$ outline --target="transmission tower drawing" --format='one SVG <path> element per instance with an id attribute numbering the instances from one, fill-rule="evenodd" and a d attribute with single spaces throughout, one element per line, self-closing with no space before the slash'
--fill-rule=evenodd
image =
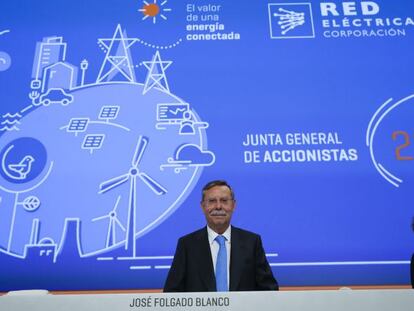
<path id="1" fill-rule="evenodd" d="M 167 79 L 165 73 L 166 69 L 172 64 L 172 61 L 162 61 L 159 51 L 157 50 L 152 59 L 152 61 L 147 61 L 143 62 L 144 66 L 148 69 L 148 73 L 146 77 L 145 86 L 144 84 L 143 94 L 145 94 L 154 87 L 169 93 L 169 88 Z"/>
<path id="2" fill-rule="evenodd" d="M 118 24 L 112 38 L 102 38 L 98 39 L 98 44 L 102 47 L 106 54 L 96 82 L 99 83 L 105 81 L 113 81 L 116 77 L 122 81 L 136 82 L 136 79 L 132 64 L 130 53 L 130 47 L 138 40 L 134 38 L 128 38 L 125 31 L 122 31 L 120 24 Z"/>

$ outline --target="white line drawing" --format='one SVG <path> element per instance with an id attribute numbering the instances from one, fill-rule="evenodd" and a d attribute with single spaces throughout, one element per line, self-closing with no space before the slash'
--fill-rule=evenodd
<path id="1" fill-rule="evenodd" d="M 360 266 L 369 265 L 409 265 L 411 261 L 407 260 L 384 260 L 380 261 L 347 261 L 325 262 L 321 261 L 311 262 L 277 262 L 279 263 L 269 262 L 270 267 L 297 266 L 355 266 L 362 265 Z M 173 256 L 138 256 L 132 259 L 136 260 L 172 260 Z M 20 259 L 26 258 L 26 252 L 22 255 L 17 254 L 13 253 L 7 253 L 2 249 L 0 247 L 0 252 L 11 256 Z M 172 266 L 168 265 L 155 265 L 153 269 L 168 269 Z M 114 257 L 98 257 L 97 260 L 102 261 L 107 261 L 114 260 Z M 127 257 L 118 257 L 117 260 L 130 260 L 133 258 Z M 67 219 L 65 222 L 65 230 L 67 226 L 67 222 L 75 220 L 73 219 Z M 78 247 L 80 247 L 80 238 L 78 235 Z M 66 236 L 66 229 L 61 236 Z M 32 244 L 33 239 L 31 234 L 30 244 Z M 266 254 L 266 257 L 272 257 L 271 254 Z M 79 222 L 79 219 L 74 219 L 78 222 Z M 86 257 L 81 254 L 80 253 L 81 257 Z M 33 231 L 33 225 L 32 227 L 32 233 Z M 61 244 L 64 242 L 62 240 Z"/>
<path id="2" fill-rule="evenodd" d="M 33 219 L 32 224 L 31 235 L 30 240 L 30 244 L 36 244 L 39 238 L 39 230 L 40 220 L 36 218 L 37 219 Z"/>
<path id="3" fill-rule="evenodd" d="M 107 125 L 115 127 L 120 128 L 126 131 L 131 131 L 130 129 L 122 125 L 116 123 L 101 121 L 92 121 L 88 118 L 72 118 L 69 122 L 69 124 L 67 125 L 65 125 L 59 128 L 61 130 L 65 130 L 68 132 L 75 132 L 75 136 L 77 136 L 76 131 L 74 131 L 76 130 L 70 131 L 67 129 L 71 127 L 71 121 L 74 120 L 80 120 L 82 119 L 82 122 L 79 121 L 79 127 L 81 127 L 84 122 L 86 122 L 86 119 L 90 120 L 87 123 L 88 127 L 91 124 L 100 124 Z M 78 121 L 76 121 L 72 126 L 73 129 L 76 128 L 76 124 Z"/>
<path id="4" fill-rule="evenodd" d="M 268 8 L 270 39 L 288 39 L 311 38 L 315 38 L 315 34 L 313 18 L 312 7 L 311 2 L 303 2 L 299 3 L 269 3 Z M 300 34 L 290 35 L 289 32 L 301 26 L 305 27 Z"/>
<path id="5" fill-rule="evenodd" d="M 17 205 L 22 206 L 26 211 L 31 212 L 35 211 L 40 207 L 41 203 L 40 199 L 36 196 L 28 196 L 22 201 L 17 203 Z"/>
<path id="6" fill-rule="evenodd" d="M 7 247 L 7 252 L 10 252 L 11 248 L 12 241 L 13 237 L 14 228 L 16 216 L 18 201 L 18 193 L 16 193 L 15 196 L 13 211 L 10 228 L 9 233 L 9 237 Z"/>
<path id="7" fill-rule="evenodd" d="M 20 112 L 24 114 L 25 113 L 35 107 L 35 106 L 31 104 L 23 108 Z M 30 98 L 30 94 L 31 94 L 30 92 L 29 96 Z"/>
<path id="8" fill-rule="evenodd" d="M 120 24 L 118 24 L 112 38 L 104 38 L 98 39 L 98 43 L 103 46 L 106 51 L 105 59 L 102 65 L 96 82 L 99 83 L 105 81 L 103 80 L 109 81 L 119 74 L 125 79 L 131 83 L 136 81 L 135 74 L 133 70 L 130 52 L 130 48 L 138 39 L 127 37 L 125 31 L 122 32 Z"/>
<path id="9" fill-rule="evenodd" d="M 160 165 L 160 170 L 164 170 L 166 168 L 173 168 L 175 173 L 179 173 L 183 170 L 185 170 L 191 167 L 212 166 L 215 162 L 215 155 L 210 151 L 204 151 L 198 146 L 194 144 L 182 144 L 176 149 L 174 156 L 167 159 L 167 164 Z"/>
<path id="10" fill-rule="evenodd" d="M 169 45 L 158 45 L 150 43 L 140 39 L 141 38 L 137 38 L 137 41 L 144 46 L 147 47 L 155 49 L 160 49 L 164 50 L 173 48 L 182 43 L 183 40 L 181 38 L 174 43 L 173 43 Z"/>
<path id="11" fill-rule="evenodd" d="M 143 64 L 148 70 L 145 83 L 144 85 L 143 94 L 146 94 L 150 89 L 155 88 L 159 89 L 168 93 L 170 93 L 169 87 L 167 79 L 165 72 L 168 67 L 172 64 L 172 61 L 162 61 L 160 55 L 159 51 L 157 50 L 152 59 L 152 61 L 144 61 Z"/>
<path id="12" fill-rule="evenodd" d="M 36 48 L 34 63 L 32 72 L 32 76 L 31 89 L 40 89 L 43 84 L 43 79 L 44 69 L 49 66 L 59 62 L 64 62 L 66 58 L 67 43 L 63 42 L 63 37 L 59 37 L 47 37 L 43 38 L 42 42 L 38 42 Z"/>
<path id="13" fill-rule="evenodd" d="M 161 215 L 138 232 L 137 235 L 144 234 L 150 230 L 150 228 L 160 220 L 167 216 L 170 212 L 172 208 L 178 204 L 185 194 L 189 189 L 191 187 L 192 183 L 198 174 L 200 169 L 202 169 L 200 167 L 196 167 L 189 181 L 184 189 L 181 193 L 165 212 L 164 211 Z M 202 146 L 207 142 L 203 142 L 203 137 L 204 136 L 200 135 L 200 140 L 199 145 Z M 193 114 L 195 115 L 196 119 L 200 119 L 199 116 L 194 113 Z M 179 98 L 174 95 L 170 95 L 175 97 L 178 102 Z"/>
<path id="14" fill-rule="evenodd" d="M 100 257 L 96 258 L 98 261 L 109 261 L 114 260 L 114 257 Z"/>
<path id="15" fill-rule="evenodd" d="M 325 262 L 284 262 L 276 263 L 270 262 L 269 265 L 273 267 L 304 266 L 344 266 L 367 265 L 406 265 L 411 263 L 407 260 L 397 260 L 395 261 L 347 261 Z M 146 260 L 151 259 L 155 260 L 160 259 L 173 259 L 173 256 L 149 256 L 147 257 L 141 257 L 142 260 Z M 169 269 L 172 267 L 169 265 L 154 265 L 153 269 Z M 266 254 L 266 257 L 275 257 L 274 254 Z"/>
<path id="16" fill-rule="evenodd" d="M 374 149 L 374 137 L 378 127 L 383 120 L 389 113 L 400 105 L 404 103 L 413 98 L 414 98 L 414 94 L 408 96 L 393 104 L 392 105 L 393 98 L 388 99 L 385 103 L 380 106 L 374 114 L 369 123 L 366 134 L 366 144 L 369 149 L 371 159 L 376 169 L 382 177 L 394 186 L 398 188 L 403 182 L 404 180 L 394 175 L 390 172 L 380 163 L 376 159 Z"/>
<path id="17" fill-rule="evenodd" d="M 17 123 L 16 120 L 12 121 L 11 121 L 7 119 L 1 122 L 2 125 L 10 125 L 17 124 L 21 124 L 17 119 Z"/>
<path id="18" fill-rule="evenodd" d="M 107 235 L 106 242 L 106 246 L 107 248 L 115 244 L 116 244 L 116 232 L 117 226 L 123 231 L 125 232 L 126 230 L 125 228 L 119 220 L 117 216 L 117 210 L 121 196 L 118 196 L 118 197 L 115 204 L 113 209 L 106 215 L 94 218 L 92 221 L 96 221 L 105 219 L 109 219 Z"/>
<path id="19" fill-rule="evenodd" d="M 299 13 L 294 11 L 290 11 L 279 7 L 278 12 L 280 13 L 273 13 L 273 17 L 274 16 L 279 18 L 278 26 L 279 24 L 281 29 L 282 29 L 281 33 L 284 35 L 291 30 L 295 28 L 304 24 L 305 22 L 305 14 L 302 12 Z"/>
<path id="20" fill-rule="evenodd" d="M 106 120 L 107 124 L 109 121 L 109 120 L 113 120 L 117 118 L 120 108 L 120 106 L 102 106 L 100 113 L 98 118 L 101 119 Z"/>
<path id="21" fill-rule="evenodd" d="M 19 180 L 23 180 L 26 179 L 27 175 L 31 172 L 32 164 L 35 160 L 31 155 L 27 155 L 23 157 L 23 159 L 18 163 L 14 163 L 6 165 L 8 169 L 3 168 L 4 171 L 6 175 L 13 179 Z M 13 175 L 12 175 L 8 172 L 12 171 L 18 175 L 19 176 Z"/>
<path id="22" fill-rule="evenodd" d="M 53 103 L 61 104 L 65 106 L 73 102 L 74 98 L 74 96 L 65 92 L 63 89 L 59 88 L 51 88 L 47 90 L 47 92 L 41 95 L 38 102 L 33 102 L 34 105 L 39 105 L 43 104 L 44 106 L 48 106 Z"/>
<path id="23" fill-rule="evenodd" d="M 198 128 L 199 133 L 202 129 L 208 128 L 209 124 L 206 122 L 200 122 L 196 121 L 196 118 L 191 110 L 183 112 L 183 120 L 180 122 L 179 135 L 195 135 L 196 131 L 195 129 Z"/>
<path id="24" fill-rule="evenodd" d="M 18 199 L 20 194 L 23 193 L 31 191 L 35 189 L 45 182 L 44 181 L 49 177 L 49 176 L 53 168 L 54 161 L 51 161 L 49 168 L 46 173 L 43 177 L 38 183 L 33 186 L 23 190 L 17 191 L 11 190 L 4 187 L 0 185 L 0 189 L 9 193 L 10 193 L 14 194 L 15 198 L 14 199 L 13 211 L 11 221 L 9 233 L 9 239 L 8 241 L 7 252 L 10 253 L 14 228 L 17 209 L 17 207 L 20 203 Z"/>
<path id="25" fill-rule="evenodd" d="M 89 118 L 71 118 L 67 127 L 66 125 L 66 131 L 69 132 L 74 132 L 76 137 L 80 132 L 85 132 L 87 129 L 89 121 L 90 121 Z"/>
<path id="26" fill-rule="evenodd" d="M 144 153 L 149 141 L 147 137 L 141 135 L 138 140 L 135 152 L 131 162 L 131 167 L 128 173 L 115 177 L 100 184 L 99 189 L 99 193 L 103 194 L 129 181 L 130 181 L 130 186 L 129 205 L 128 214 L 127 237 L 125 247 L 126 250 L 132 250 L 132 258 L 136 258 L 136 245 L 135 241 L 136 225 L 136 180 L 138 176 L 156 195 L 163 195 L 167 193 L 167 190 L 156 181 L 144 172 L 140 172 L 138 167 L 143 157 Z"/>
<path id="27" fill-rule="evenodd" d="M 1 116 L 4 118 L 20 118 L 23 116 L 18 113 L 13 114 L 7 113 Z"/>
<path id="28" fill-rule="evenodd" d="M 128 257 L 122 257 L 122 256 L 114 258 L 114 257 L 109 256 L 107 257 L 98 257 L 99 259 L 97 260 L 117 260 L 121 261 L 140 260 L 167 260 L 165 259 L 172 260 L 173 258 L 173 256 L 135 256 L 134 258 Z"/>
<path id="29" fill-rule="evenodd" d="M 20 118 L 23 116 L 18 113 L 13 114 L 7 113 L 2 116 L 3 120 L 1 123 L 1 125 L 5 125 L 0 129 L 0 131 L 19 131 L 18 125 L 20 125 Z"/>
<path id="30" fill-rule="evenodd" d="M 76 87 L 77 78 L 78 74 L 78 68 L 70 63 L 59 61 L 45 67 L 43 73 L 42 85 L 41 89 L 43 93 L 50 89 L 66 89 L 70 90 Z"/>
<path id="31" fill-rule="evenodd" d="M 56 262 L 57 252 L 57 245 L 53 239 L 46 237 L 40 240 L 39 241 L 40 232 L 39 227 L 40 229 L 40 220 L 36 218 L 33 220 L 32 225 L 31 234 L 29 243 L 25 245 L 24 252 L 24 258 L 31 257 L 38 257 L 49 258 L 54 263 Z"/>
<path id="32" fill-rule="evenodd" d="M 269 262 L 270 267 L 278 267 L 301 266 L 355 266 L 362 265 L 360 266 L 369 265 L 407 265 L 411 262 L 407 260 L 397 260 L 393 261 L 348 261 L 326 262 L 281 262 L 279 263 Z M 150 256 L 146 257 L 139 257 L 143 260 L 148 260 L 150 259 L 154 260 L 165 259 L 173 259 L 173 256 Z M 158 269 L 170 269 L 172 265 L 155 265 L 151 268 Z M 113 260 L 113 257 L 105 257 L 98 260 Z M 149 266 L 130 266 L 133 267 L 146 267 L 142 269 L 150 269 Z M 266 257 L 272 257 L 271 254 L 266 254 Z M 132 258 L 124 258 L 129 260 Z"/>
<path id="33" fill-rule="evenodd" d="M 51 161 L 49 167 L 47 171 L 41 180 L 35 185 L 27 189 L 17 191 L 9 189 L 1 185 L 0 184 L 0 189 L 9 193 L 15 194 L 19 194 L 28 192 L 33 190 L 40 186 L 40 185 L 44 183 L 44 182 L 48 177 L 53 169 L 54 161 Z"/>
<path id="34" fill-rule="evenodd" d="M 6 120 L 1 122 L 2 125 L 6 124 L 7 125 L 22 124 L 17 120 L 11 121 L 7 119 Z"/>
<path id="35" fill-rule="evenodd" d="M 34 106 L 31 106 L 33 105 L 29 106 L 25 108 L 24 107 L 24 111 L 26 111 L 32 108 Z M 22 204 L 18 204 L 20 205 L 24 207 L 26 207 Z M 169 209 L 170 211 L 172 207 L 170 205 Z M 193 171 L 197 172 L 197 168 Z M 188 185 L 186 185 L 186 188 L 188 188 Z M 95 84 L 89 84 L 92 85 L 97 85 Z M 108 119 L 105 120 L 108 122 Z M 201 136 L 200 139 L 201 140 L 202 140 Z M 179 195 L 182 196 L 182 194 Z M 20 211 L 19 212 L 20 214 Z M 17 222 L 16 223 L 17 225 Z"/>
<path id="36" fill-rule="evenodd" d="M 382 164 L 380 163 L 378 163 L 378 168 L 385 174 L 383 175 L 387 175 L 389 178 L 390 179 L 395 180 L 393 181 L 400 183 L 400 185 L 403 181 L 403 180 L 397 177 L 384 168 Z"/>
<path id="37" fill-rule="evenodd" d="M 359 265 L 401 265 L 410 264 L 410 261 L 404 260 L 400 260 L 402 261 L 349 261 L 327 262 L 298 262 L 276 263 L 270 263 L 270 266 L 325 266 L 338 266 Z"/>
<path id="38" fill-rule="evenodd" d="M 82 60 L 80 64 L 81 72 L 81 82 L 80 86 L 84 86 L 85 84 L 85 78 L 86 72 L 88 68 L 89 64 L 87 60 L 85 59 L 83 60 Z"/>
<path id="39" fill-rule="evenodd" d="M 142 20 L 146 20 L 148 18 L 152 18 L 153 25 L 154 24 L 156 24 L 157 19 L 155 18 L 159 15 L 163 20 L 167 20 L 167 17 L 162 13 L 172 11 L 172 9 L 170 8 L 166 8 L 162 7 L 169 1 L 164 1 L 160 4 L 157 4 L 157 0 L 153 0 L 153 3 L 148 3 L 148 2 L 144 0 L 143 3 L 144 4 L 143 8 L 142 8 L 137 11 L 142 12 L 143 16 Z"/>
<path id="40" fill-rule="evenodd" d="M 27 203 L 28 198 L 21 202 L 19 202 L 18 197 L 19 197 L 19 193 L 15 193 L 15 197 L 13 211 L 12 219 L 9 234 L 9 238 L 8 242 L 7 251 L 10 252 L 13 238 L 14 228 L 16 216 L 17 208 L 17 206 L 23 206 L 26 211 L 30 212 L 36 210 L 40 205 L 40 199 L 38 202 L 34 202 L 33 205 L 29 205 L 28 201 Z M 36 197 L 30 197 L 29 196 L 30 200 L 33 198 L 39 199 Z"/>
<path id="41" fill-rule="evenodd" d="M 151 266 L 130 266 L 130 269 L 133 270 L 142 270 L 151 269 Z"/>
<path id="42" fill-rule="evenodd" d="M 139 260 L 150 260 L 148 259 L 154 260 L 173 259 L 173 256 L 137 256 L 133 258 L 127 257 L 118 257 L 115 259 L 120 260 L 132 260 L 130 259 Z"/>
<path id="43" fill-rule="evenodd" d="M 32 155 L 27 155 L 23 157 L 19 163 L 16 163 L 6 164 L 6 160 L 8 155 L 10 151 L 16 146 L 12 144 L 5 151 L 2 158 L 1 163 L 3 172 L 10 178 L 16 180 L 24 180 L 30 172 L 31 170 L 32 164 L 35 160 Z M 13 172 L 15 173 L 10 173 Z"/>
<path id="44" fill-rule="evenodd" d="M 10 68 L 12 61 L 10 55 L 8 53 L 1 51 L 0 52 L 0 71 L 5 71 Z"/>
<path id="45" fill-rule="evenodd" d="M 80 226 L 81 222 L 79 218 L 66 218 L 60 241 L 58 245 L 58 249 L 55 256 L 59 256 L 63 254 L 67 248 L 71 248 L 67 246 L 68 242 L 68 237 L 74 239 L 76 245 L 68 245 L 72 247 L 71 252 L 76 251 L 80 258 L 84 257 L 82 253 L 81 241 L 80 234 Z"/>
<path id="46" fill-rule="evenodd" d="M 31 100 L 32 104 L 24 109 L 28 110 L 32 107 L 40 106 L 41 104 L 42 103 L 38 100 L 40 96 L 41 95 L 39 91 L 35 90 L 32 90 L 28 95 Z"/>
<path id="47" fill-rule="evenodd" d="M 184 113 L 190 109 L 189 103 L 158 103 L 157 106 L 157 122 L 155 126 L 158 129 L 166 129 L 166 126 L 169 125 L 180 124 L 184 119 Z"/>
<path id="48" fill-rule="evenodd" d="M 170 206 L 169 208 L 164 211 L 161 215 L 147 225 L 135 234 L 138 236 L 142 235 L 146 233 L 156 224 L 161 220 L 171 213 L 172 209 L 180 202 L 192 186 L 193 183 L 197 176 L 199 175 L 201 167 L 196 166 L 192 173 L 189 181 L 183 190 Z M 109 250 L 107 249 L 103 249 L 99 250 L 93 251 L 81 257 L 89 257 L 94 256 L 105 253 Z M 204 141 L 202 134 L 199 137 L 199 146 L 203 146 L 208 142 Z M 100 84 L 124 84 L 124 82 L 117 81 L 113 82 L 104 82 Z M 174 98 L 176 102 L 180 102 L 182 100 L 174 94 L 168 94 Z M 196 121 L 202 119 L 195 113 L 197 112 L 192 111 L 194 117 Z M 113 248 L 118 247 L 116 246 L 121 246 L 122 242 L 118 242 Z M 104 124 L 111 124 L 107 123 L 101 122 Z M 132 259 L 129 256 L 128 259 Z M 90 121 L 93 122 L 99 122 L 95 121 Z"/>
<path id="49" fill-rule="evenodd" d="M 105 138 L 105 134 L 89 134 L 84 137 L 84 140 L 81 147 L 83 149 L 89 150 L 91 155 L 94 152 L 92 151 L 98 150 L 102 148 L 103 142 Z"/>
<path id="50" fill-rule="evenodd" d="M 11 32 L 9 31 L 11 30 L 8 29 L 0 31 L 0 36 Z"/>
<path id="51" fill-rule="evenodd" d="M 195 125 L 196 123 L 192 120 L 192 116 L 191 111 L 185 111 L 183 115 L 183 119 L 181 123 L 180 122 L 179 135 L 194 135 L 195 133 Z"/>

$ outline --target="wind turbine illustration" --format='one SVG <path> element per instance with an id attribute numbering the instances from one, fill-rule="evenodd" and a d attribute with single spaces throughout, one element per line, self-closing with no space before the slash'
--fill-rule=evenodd
<path id="1" fill-rule="evenodd" d="M 118 197 L 113 209 L 106 215 L 94 218 L 92 221 L 96 221 L 101 220 L 108 218 L 109 218 L 109 222 L 107 235 L 106 242 L 106 247 L 110 247 L 116 243 L 116 226 L 120 227 L 122 231 L 126 231 L 125 227 L 124 227 L 117 217 L 117 211 L 116 213 L 121 196 L 118 196 Z"/>
<path id="2" fill-rule="evenodd" d="M 135 241 L 136 223 L 136 188 L 137 176 L 157 195 L 163 195 L 167 193 L 167 190 L 151 177 L 145 173 L 140 171 L 138 167 L 142 159 L 144 153 L 149 141 L 149 138 L 141 135 L 138 140 L 134 156 L 132 157 L 131 167 L 127 173 L 102 182 L 99 187 L 100 191 L 98 192 L 101 194 L 105 193 L 129 181 L 130 181 L 129 204 L 128 214 L 127 237 L 125 247 L 126 251 L 132 249 L 132 257 L 136 258 L 136 245 Z"/>

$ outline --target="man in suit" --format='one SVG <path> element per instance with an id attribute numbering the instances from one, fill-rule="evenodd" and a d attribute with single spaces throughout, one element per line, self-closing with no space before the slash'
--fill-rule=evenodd
<path id="1" fill-rule="evenodd" d="M 202 190 L 201 208 L 206 218 L 207 226 L 179 239 L 173 262 L 164 286 L 164 292 L 236 291 L 278 290 L 278 285 L 272 273 L 264 252 L 260 236 L 254 233 L 243 230 L 230 225 L 231 218 L 236 205 L 234 193 L 227 181 L 217 180 L 208 183 Z"/>

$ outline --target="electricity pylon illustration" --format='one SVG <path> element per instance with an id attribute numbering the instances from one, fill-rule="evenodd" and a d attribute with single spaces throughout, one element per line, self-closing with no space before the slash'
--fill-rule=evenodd
<path id="1" fill-rule="evenodd" d="M 165 73 L 166 69 L 172 64 L 172 61 L 162 61 L 160 55 L 159 51 L 157 50 L 151 61 L 147 61 L 143 62 L 144 66 L 148 69 L 148 73 L 146 77 L 145 86 L 144 84 L 143 94 L 146 94 L 151 88 L 156 87 L 168 93 L 170 92 L 167 79 Z"/>
<path id="2" fill-rule="evenodd" d="M 127 38 L 126 31 L 122 32 L 120 24 L 118 24 L 112 38 L 104 38 L 98 39 L 99 44 L 103 45 L 106 51 L 105 59 L 100 69 L 97 80 L 97 84 L 103 81 L 110 81 L 118 74 L 122 76 L 124 81 L 125 79 L 130 82 L 135 82 L 135 72 L 134 72 L 130 54 L 130 47 L 138 40 L 134 38 Z"/>
<path id="3" fill-rule="evenodd" d="M 121 230 L 125 232 L 126 230 L 122 224 L 119 220 L 117 216 L 117 210 L 119 202 L 121 197 L 119 195 L 113 209 L 106 215 L 92 219 L 92 221 L 102 220 L 108 218 L 109 218 L 109 222 L 108 227 L 106 242 L 106 247 L 110 247 L 116 243 L 116 226 L 119 226 Z"/>
<path id="4" fill-rule="evenodd" d="M 167 190 L 147 174 L 139 170 L 139 165 L 149 141 L 148 137 L 140 136 L 136 148 L 135 153 L 132 159 L 131 166 L 128 173 L 115 177 L 100 184 L 100 189 L 99 193 L 105 193 L 123 184 L 129 180 L 130 184 L 129 203 L 128 216 L 127 237 L 125 247 L 126 251 L 132 249 L 132 257 L 136 258 L 136 245 L 135 241 L 136 225 L 136 181 L 138 176 L 156 195 L 163 195 L 167 193 Z"/>

